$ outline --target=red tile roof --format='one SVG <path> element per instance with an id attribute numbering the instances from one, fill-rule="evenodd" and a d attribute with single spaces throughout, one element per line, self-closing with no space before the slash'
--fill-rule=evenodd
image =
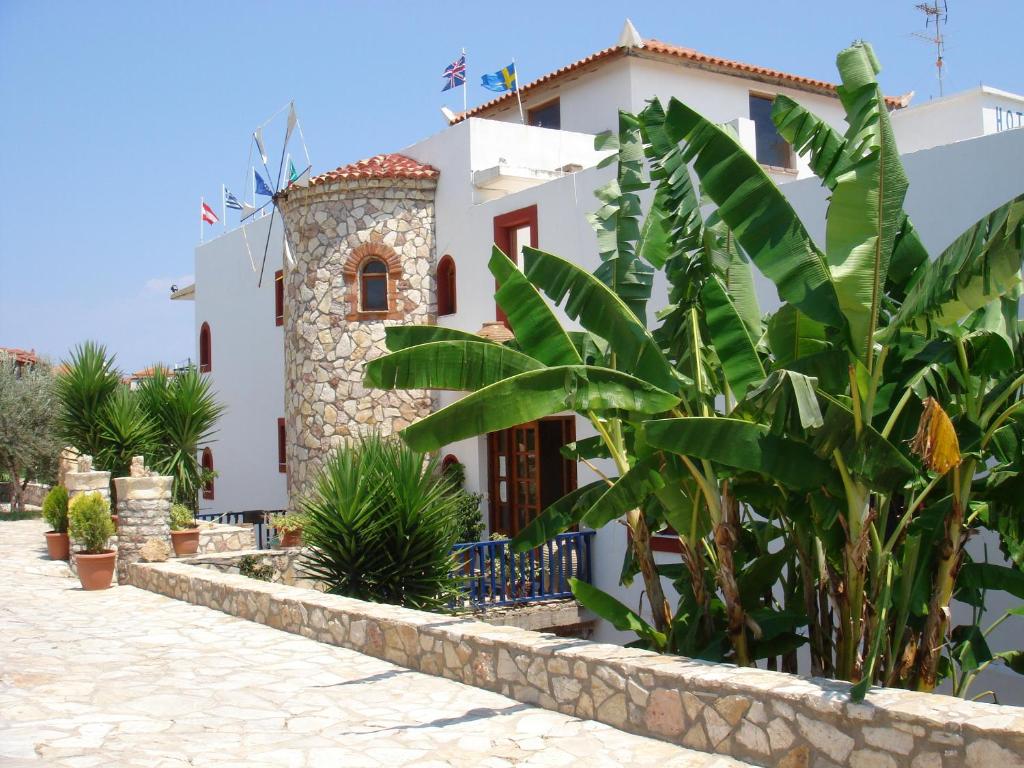
<path id="1" fill-rule="evenodd" d="M 741 73 L 803 90 L 834 95 L 837 87 L 834 83 L 784 72 L 702 53 L 693 49 L 674 45 L 653 39 L 646 39 L 641 49 L 614 46 L 604 49 L 545 75 L 520 88 L 520 97 L 538 86 L 556 81 L 593 63 L 639 53 L 687 63 L 697 67 L 729 74 Z M 515 92 L 509 92 L 456 116 L 453 124 L 466 118 L 486 114 L 499 104 L 515 99 Z M 901 108 L 908 105 L 912 93 L 897 97 L 885 97 L 890 108 Z"/>
<path id="2" fill-rule="evenodd" d="M 382 154 L 343 166 L 312 178 L 309 184 L 314 185 L 343 180 L 376 179 L 436 179 L 440 173 L 437 169 L 429 165 L 423 164 L 401 154 Z"/>
<path id="3" fill-rule="evenodd" d="M 28 364 L 33 365 L 38 362 L 38 357 L 33 350 L 25 350 L 17 348 L 12 348 L 0 347 L 0 352 L 4 353 L 8 356 L 13 358 L 16 365 L 23 365 Z"/>

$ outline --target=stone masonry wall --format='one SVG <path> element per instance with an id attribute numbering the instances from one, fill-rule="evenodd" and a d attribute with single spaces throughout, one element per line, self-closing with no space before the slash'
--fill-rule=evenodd
<path id="1" fill-rule="evenodd" d="M 130 580 L 136 586 L 389 661 L 396 664 L 501 693 L 517 700 L 649 736 L 775 768 L 1024 768 L 1024 709 L 971 702 L 950 697 L 890 689 L 872 689 L 861 704 L 849 701 L 850 684 L 656 654 L 651 652 L 577 640 L 320 593 L 190 566 L 179 562 L 131 565 Z"/>
<path id="2" fill-rule="evenodd" d="M 169 523 L 172 496 L 173 476 L 149 476 L 115 478 L 118 522 L 117 563 L 117 574 L 119 583 L 126 583 L 128 564 L 139 561 L 141 548 L 152 539 L 164 544 L 167 552 L 172 548 Z"/>
<path id="3" fill-rule="evenodd" d="M 434 180 L 342 180 L 291 191 L 278 202 L 286 222 L 294 266 L 285 266 L 285 400 L 289 502 L 293 508 L 299 495 L 307 491 L 328 453 L 349 437 L 375 429 L 389 435 L 430 412 L 433 407 L 428 392 L 368 390 L 362 384 L 364 362 L 383 354 L 386 325 L 434 323 L 436 312 L 434 277 Z M 390 311 L 371 317 L 359 312 L 357 283 L 360 258 L 381 258 L 388 266 Z"/>

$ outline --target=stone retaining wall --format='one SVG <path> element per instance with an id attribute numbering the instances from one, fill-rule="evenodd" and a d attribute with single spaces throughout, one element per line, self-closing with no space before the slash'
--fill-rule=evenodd
<path id="1" fill-rule="evenodd" d="M 269 565 L 272 569 L 269 581 L 273 583 L 294 586 L 306 589 L 319 589 L 318 582 L 309 577 L 301 562 L 302 548 L 287 548 L 275 550 L 265 550 L 251 549 L 247 550 L 202 554 L 180 559 L 183 563 L 228 574 L 239 574 L 242 558 L 251 557 L 257 565 Z"/>
<path id="2" fill-rule="evenodd" d="M 535 632 L 346 598 L 194 567 L 180 562 L 131 565 L 129 574 L 133 585 L 426 672 L 501 693 L 517 700 L 705 751 L 726 754 L 763 766 L 783 768 L 955 768 L 1024 768 L 1024 710 L 891 689 L 873 689 L 863 703 L 850 703 L 849 684 L 655 654 L 651 652 L 552 636 Z"/>
<path id="3" fill-rule="evenodd" d="M 255 530 L 251 524 L 243 525 L 231 525 L 215 523 L 200 523 L 200 530 L 199 553 L 216 553 L 231 552 L 236 553 L 256 549 Z"/>

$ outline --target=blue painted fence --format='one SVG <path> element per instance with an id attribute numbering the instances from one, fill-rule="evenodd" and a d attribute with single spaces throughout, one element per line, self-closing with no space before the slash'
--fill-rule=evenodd
<path id="1" fill-rule="evenodd" d="M 592 546 L 594 531 L 562 533 L 538 548 L 521 553 L 513 553 L 510 546 L 511 540 L 482 541 L 455 544 L 453 551 L 457 565 L 454 573 L 460 580 L 461 596 L 455 607 L 489 608 L 573 597 L 567 580 L 574 578 L 590 583 L 592 579 Z"/>

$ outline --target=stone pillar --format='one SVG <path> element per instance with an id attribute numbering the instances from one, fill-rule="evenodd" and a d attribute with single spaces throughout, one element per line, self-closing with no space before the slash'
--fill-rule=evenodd
<path id="1" fill-rule="evenodd" d="M 128 565 L 141 559 L 140 551 L 147 545 L 149 550 L 162 545 L 164 552 L 169 553 L 171 546 L 169 522 L 172 497 L 173 477 L 148 474 L 144 468 L 141 457 L 136 457 L 131 466 L 132 477 L 115 478 L 118 522 L 118 548 L 117 569 L 118 581 L 123 584 L 128 582 Z"/>

